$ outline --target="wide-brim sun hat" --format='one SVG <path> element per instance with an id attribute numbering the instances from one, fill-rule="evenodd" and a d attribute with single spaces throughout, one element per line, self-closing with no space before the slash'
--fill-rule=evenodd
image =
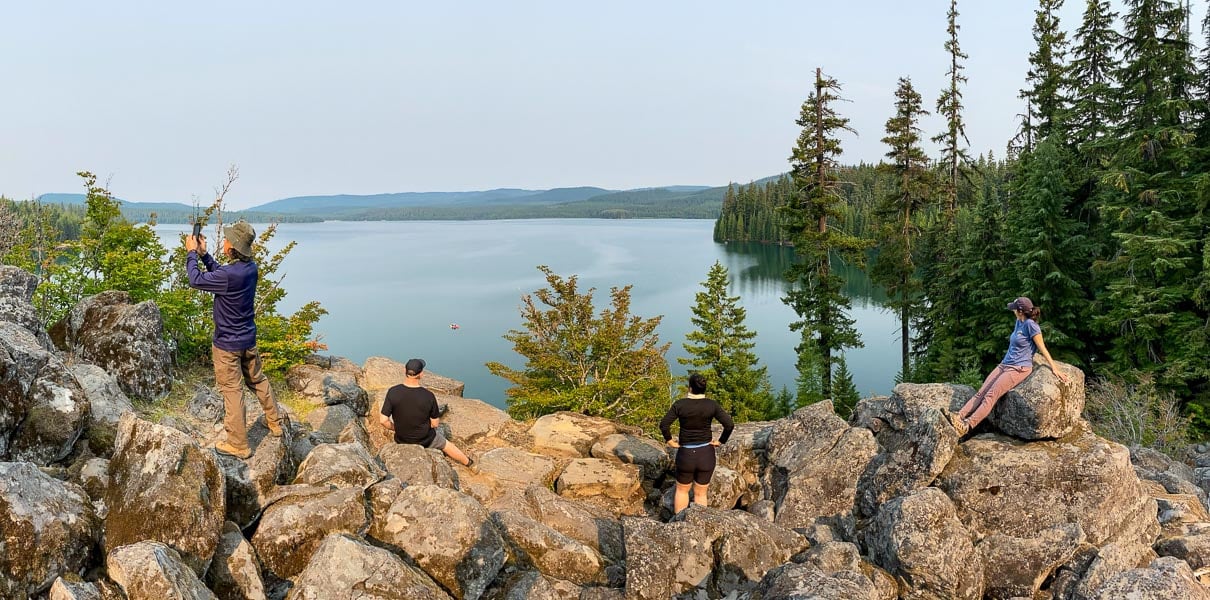
<path id="1" fill-rule="evenodd" d="M 235 250 L 244 256 L 248 257 L 252 257 L 252 245 L 255 238 L 255 232 L 251 225 L 242 220 L 228 226 L 224 227 L 223 232 L 225 238 Z"/>

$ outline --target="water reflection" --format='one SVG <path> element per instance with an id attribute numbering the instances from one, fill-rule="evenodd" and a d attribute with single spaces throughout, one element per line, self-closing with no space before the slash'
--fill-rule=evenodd
<path id="1" fill-rule="evenodd" d="M 723 262 L 732 276 L 732 292 L 743 296 L 754 295 L 782 295 L 789 285 L 783 276 L 796 259 L 793 247 L 751 242 L 729 242 L 720 245 L 724 252 Z M 887 299 L 884 290 L 869 279 L 864 270 L 834 258 L 831 268 L 845 280 L 842 293 L 853 301 L 854 307 L 867 308 L 884 306 Z"/>

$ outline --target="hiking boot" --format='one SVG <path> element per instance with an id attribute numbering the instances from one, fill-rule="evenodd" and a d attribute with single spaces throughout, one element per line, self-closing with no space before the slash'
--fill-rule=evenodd
<path id="1" fill-rule="evenodd" d="M 279 425 L 268 424 L 269 433 L 272 437 L 279 438 L 283 437 L 284 433 L 283 428 Z"/>
<path id="2" fill-rule="evenodd" d="M 218 441 L 214 447 L 215 451 L 222 454 L 232 456 L 241 459 L 248 459 L 252 454 L 250 449 L 239 450 L 225 441 Z"/>
<path id="3" fill-rule="evenodd" d="M 960 439 L 966 435 L 970 431 L 970 426 L 968 422 L 954 413 L 945 410 L 943 413 L 951 425 L 957 433 Z"/>
<path id="4" fill-rule="evenodd" d="M 471 472 L 473 474 L 480 474 L 480 468 L 478 463 L 472 458 L 468 456 L 468 463 L 466 466 Z"/>

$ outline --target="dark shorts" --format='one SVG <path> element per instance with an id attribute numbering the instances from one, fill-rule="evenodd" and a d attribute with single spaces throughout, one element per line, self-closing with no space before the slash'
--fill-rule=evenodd
<path id="1" fill-rule="evenodd" d="M 716 450 L 714 446 L 709 445 L 699 448 L 681 448 L 677 450 L 675 464 L 676 472 L 675 476 L 677 483 L 684 485 L 694 483 L 701 485 L 709 484 L 716 465 Z"/>

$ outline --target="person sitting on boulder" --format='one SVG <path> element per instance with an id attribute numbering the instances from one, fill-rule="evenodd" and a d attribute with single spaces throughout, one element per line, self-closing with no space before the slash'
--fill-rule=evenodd
<path id="1" fill-rule="evenodd" d="M 418 444 L 425 448 L 440 450 L 447 456 L 474 471 L 478 470 L 476 463 L 454 444 L 448 441 L 438 429 L 442 412 L 433 393 L 421 385 L 420 378 L 426 364 L 421 358 L 411 358 L 405 365 L 405 381 L 387 390 L 379 418 L 382 428 L 393 432 L 394 442 L 402 444 Z"/>
<path id="2" fill-rule="evenodd" d="M 246 411 L 240 386 L 241 382 L 255 393 L 262 407 L 270 434 L 278 438 L 283 434 L 282 421 L 270 383 L 263 373 L 261 361 L 257 348 L 254 303 L 259 270 L 252 258 L 252 245 L 256 231 L 242 220 L 223 228 L 223 252 L 230 262 L 221 266 L 207 253 L 205 236 L 187 236 L 185 241 L 187 274 L 190 287 L 214 294 L 213 315 L 215 330 L 212 346 L 212 359 L 217 387 L 224 399 L 224 421 L 225 439 L 215 444 L 215 451 L 243 459 L 251 455 L 246 433 Z M 198 265 L 199 257 L 205 268 L 203 272 Z"/>
<path id="3" fill-rule="evenodd" d="M 705 396 L 707 380 L 700 372 L 689 375 L 689 395 L 673 403 L 659 425 L 666 443 L 671 447 L 678 449 L 675 460 L 676 484 L 674 499 L 674 514 L 683 510 L 689 505 L 689 491 L 692 486 L 694 503 L 704 506 L 708 506 L 708 488 L 716 463 L 716 447 L 727 442 L 734 427 L 731 416 L 716 401 Z M 717 420 L 724 428 L 718 441 L 713 440 L 711 426 L 712 420 Z M 671 436 L 671 423 L 679 420 L 679 442 Z"/>
<path id="4" fill-rule="evenodd" d="M 1019 297 L 1007 305 L 1007 309 L 1013 311 L 1016 319 L 1014 329 L 1009 338 L 1009 348 L 1000 364 L 989 374 L 978 391 L 956 414 L 946 413 L 961 438 L 988 416 L 1000 398 L 1030 375 L 1032 371 L 1034 353 L 1041 353 L 1058 379 L 1065 384 L 1069 380 L 1056 366 L 1045 345 L 1038 321 L 1041 311 L 1026 297 Z"/>

